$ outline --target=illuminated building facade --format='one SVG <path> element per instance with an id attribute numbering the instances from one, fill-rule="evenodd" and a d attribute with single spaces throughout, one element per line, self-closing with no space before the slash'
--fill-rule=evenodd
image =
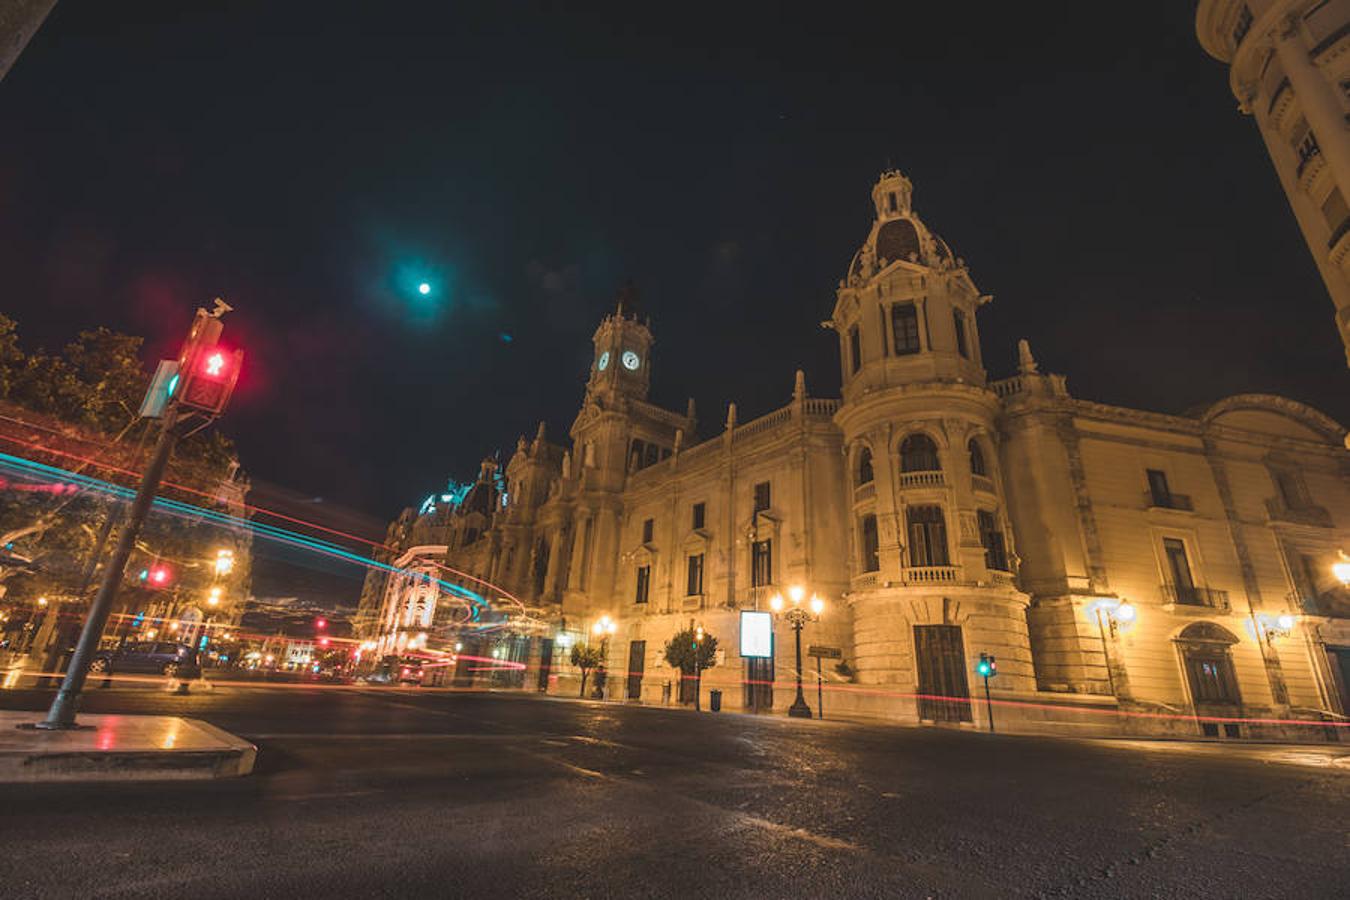
<path id="1" fill-rule="evenodd" d="M 1197 33 L 1204 50 L 1230 66 L 1230 85 L 1242 111 L 1254 118 L 1293 211 L 1335 306 L 1335 321 L 1350 363 L 1350 194 L 1350 30 L 1350 0 L 1201 0 L 1197 12 Z"/>
<path id="2" fill-rule="evenodd" d="M 841 398 L 810 397 L 802 372 L 784 383 L 785 406 L 743 423 L 733 403 L 716 433 L 699 441 L 693 403 L 679 413 L 648 401 L 654 335 L 627 293 L 595 331 L 593 363 L 567 446 L 522 438 L 505 468 L 506 501 L 465 503 L 444 515 L 445 541 L 402 540 L 399 549 L 445 544 L 444 563 L 499 585 L 521 604 L 515 649 L 491 653 L 525 663 L 521 686 L 575 694 L 578 686 L 566 649 L 577 641 L 604 644 L 609 698 L 660 703 L 689 681 L 664 663 L 663 646 L 675 632 L 697 624 L 720 641 L 717 662 L 700 679 L 731 708 L 784 709 L 794 696 L 793 631 L 779 616 L 770 659 L 740 658 L 740 612 L 769 609 L 771 599 L 796 584 L 826 600 L 824 613 L 802 636 L 829 661 L 803 661 L 813 694 L 818 664 L 828 709 L 911 720 L 984 724 L 973 665 L 982 652 L 997 659 L 993 697 L 1027 702 L 1000 710 L 1001 721 L 1024 728 L 1072 726 L 1249 737 L 1283 733 L 1281 725 L 1224 724 L 1195 717 L 1330 721 L 1350 710 L 1350 597 L 1330 568 L 1350 539 L 1350 462 L 1341 425 L 1295 401 L 1264 395 L 1236 396 L 1183 415 L 1156 414 L 1075 399 L 1061 375 L 1042 373 L 1026 341 L 1018 342 L 1016 375 L 990 381 L 982 354 L 977 314 L 992 299 L 977 289 L 965 264 L 914 212 L 907 178 L 887 171 L 873 188 L 875 220 L 839 285 L 829 325 L 840 340 Z M 408 615 L 406 588 L 386 589 L 382 616 Z M 492 484 L 488 463 L 474 490 Z"/>

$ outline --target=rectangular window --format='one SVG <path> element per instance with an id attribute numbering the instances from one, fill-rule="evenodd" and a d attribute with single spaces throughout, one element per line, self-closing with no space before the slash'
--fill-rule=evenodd
<path id="1" fill-rule="evenodd" d="M 657 445 L 648 443 L 645 449 L 644 467 L 652 465 L 660 460 L 660 452 L 661 448 Z"/>
<path id="2" fill-rule="evenodd" d="M 884 306 L 879 304 L 877 308 L 880 320 L 880 329 L 878 333 L 881 337 L 882 348 L 884 357 L 890 355 L 889 345 L 887 335 L 886 310 Z"/>
<path id="3" fill-rule="evenodd" d="M 849 331 L 850 359 L 851 373 L 857 373 L 860 369 L 862 364 L 860 334 L 859 328 L 855 325 Z"/>
<path id="4" fill-rule="evenodd" d="M 1176 596 L 1176 602 L 1186 604 L 1199 604 L 1201 600 L 1195 587 L 1184 542 L 1173 538 L 1164 538 L 1163 543 L 1169 571 Z"/>
<path id="5" fill-rule="evenodd" d="M 945 521 L 941 507 L 935 506 L 917 506 L 908 508 L 906 515 L 910 538 L 909 554 L 911 567 L 949 566 L 950 562 L 945 527 Z"/>
<path id="6" fill-rule="evenodd" d="M 754 512 L 761 512 L 770 510 L 771 503 L 770 482 L 758 482 L 754 487 Z"/>
<path id="7" fill-rule="evenodd" d="M 1281 500 L 1287 509 L 1301 509 L 1307 505 L 1303 486 L 1297 474 L 1291 471 L 1283 469 L 1275 469 L 1272 474 Z"/>
<path id="8" fill-rule="evenodd" d="M 653 542 L 654 530 L 654 519 L 647 519 L 643 521 L 642 532 L 642 541 L 644 544 Z"/>
<path id="9" fill-rule="evenodd" d="M 643 604 L 648 602 L 650 578 L 650 565 L 645 565 L 637 568 L 636 573 L 636 582 L 635 603 Z"/>
<path id="10" fill-rule="evenodd" d="M 693 505 L 692 510 L 692 529 L 699 530 L 705 528 L 706 510 L 706 504 L 701 502 Z"/>
<path id="11" fill-rule="evenodd" d="M 1171 507 L 1171 494 L 1165 472 L 1149 468 L 1146 472 L 1151 500 L 1154 506 Z"/>
<path id="12" fill-rule="evenodd" d="M 962 357 L 969 357 L 967 342 L 965 315 L 960 309 L 953 309 L 953 316 L 957 350 Z"/>
<path id="13" fill-rule="evenodd" d="M 989 569 L 1003 572 L 1010 571 L 1005 544 L 1005 536 L 998 524 L 997 518 L 993 512 L 988 510 L 977 510 L 977 516 L 981 542 L 985 550 L 985 557 L 986 565 Z"/>
<path id="14" fill-rule="evenodd" d="M 875 515 L 867 515 L 862 518 L 861 525 L 862 562 L 864 572 L 879 572 L 879 544 L 877 520 Z"/>
<path id="15" fill-rule="evenodd" d="M 697 554 L 687 556 L 687 595 L 695 596 L 703 594 L 703 574 L 704 554 Z"/>
<path id="16" fill-rule="evenodd" d="M 892 330 L 893 344 L 896 355 L 914 354 L 920 352 L 919 328 L 917 312 L 914 303 L 898 303 L 891 307 Z"/>
<path id="17" fill-rule="evenodd" d="M 766 586 L 772 583 L 772 551 L 771 540 L 755 541 L 752 545 L 752 566 L 751 570 L 752 586 L 757 587 Z"/>

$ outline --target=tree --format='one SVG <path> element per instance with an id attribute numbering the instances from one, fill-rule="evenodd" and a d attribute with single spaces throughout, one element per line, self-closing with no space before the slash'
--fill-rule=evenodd
<path id="1" fill-rule="evenodd" d="M 157 423 L 136 418 L 149 377 L 140 359 L 142 339 L 102 328 L 81 333 L 56 356 L 40 350 L 25 355 L 19 343 L 14 321 L 0 314 L 0 393 L 6 415 L 0 423 L 0 450 L 133 488 Z M 0 495 L 0 544 L 6 555 L 0 559 L 0 597 L 11 587 L 23 595 L 78 594 L 104 526 L 121 502 L 71 485 L 33 480 L 14 484 Z M 238 529 L 220 527 L 195 517 L 185 519 L 156 516 L 141 534 L 131 568 L 133 573 L 159 558 L 172 562 L 179 571 L 178 589 L 202 597 L 213 580 L 210 568 L 216 548 L 232 548 L 238 564 L 225 590 L 238 597 L 247 581 L 249 536 Z M 210 428 L 179 443 L 167 480 L 209 494 L 205 496 L 168 488 L 163 492 L 197 506 L 214 507 L 225 499 L 224 491 L 239 467 L 229 441 Z"/>
<path id="2" fill-rule="evenodd" d="M 689 628 L 679 632 L 666 643 L 664 651 L 665 660 L 671 667 L 679 670 L 682 675 L 681 686 L 681 698 L 683 702 L 685 692 L 682 688 L 688 678 L 716 665 L 716 651 L 719 643 L 716 638 L 705 632 L 701 641 L 696 641 L 695 629 Z"/>
<path id="3" fill-rule="evenodd" d="M 584 698 L 587 679 L 591 670 L 603 663 L 603 657 L 600 649 L 580 644 L 574 644 L 571 651 L 571 663 L 581 669 L 581 682 L 579 696 Z"/>

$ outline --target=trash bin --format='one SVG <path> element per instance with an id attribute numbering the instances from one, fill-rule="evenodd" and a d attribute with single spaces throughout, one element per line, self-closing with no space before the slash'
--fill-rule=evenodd
<path id="1" fill-rule="evenodd" d="M 710 690 L 710 709 L 714 712 L 719 712 L 721 708 L 722 691 L 718 690 Z"/>

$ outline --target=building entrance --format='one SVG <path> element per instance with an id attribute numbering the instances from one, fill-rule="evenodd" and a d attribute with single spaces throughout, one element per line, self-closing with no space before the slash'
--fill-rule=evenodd
<path id="1" fill-rule="evenodd" d="M 919 715 L 921 719 L 937 722 L 968 722 L 973 721 L 965 662 L 961 627 L 950 625 L 914 626 L 916 667 L 918 675 Z"/>
<path id="2" fill-rule="evenodd" d="M 642 679 L 645 669 L 646 640 L 636 640 L 630 642 L 630 652 L 627 670 L 627 686 L 626 697 L 631 700 L 640 700 Z"/>

